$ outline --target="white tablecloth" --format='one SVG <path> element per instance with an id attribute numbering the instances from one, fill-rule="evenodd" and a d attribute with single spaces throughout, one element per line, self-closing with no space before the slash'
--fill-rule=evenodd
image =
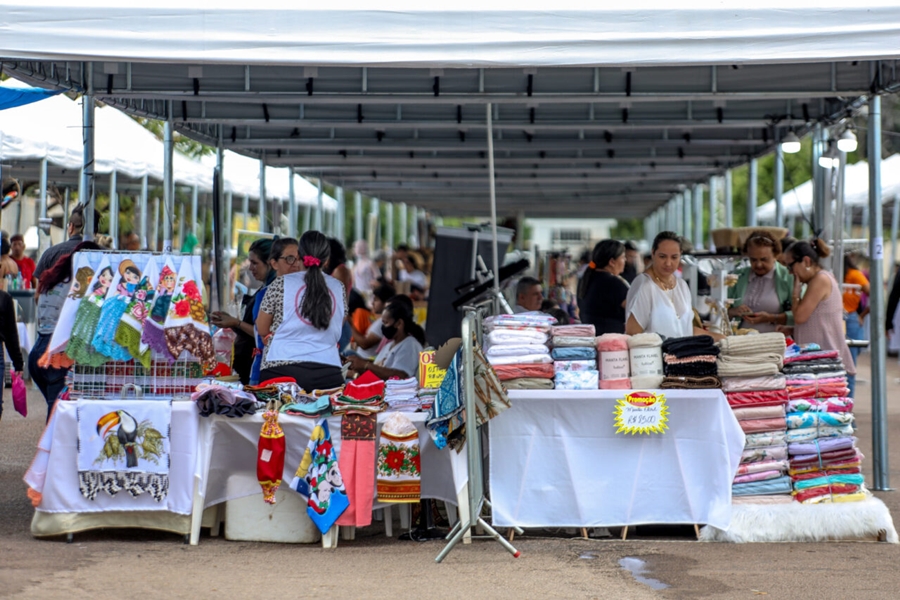
<path id="1" fill-rule="evenodd" d="M 590 527 L 650 524 L 708 524 L 727 530 L 731 517 L 731 487 L 744 444 L 744 435 L 722 393 L 717 390 L 665 390 L 669 411 L 669 428 L 663 435 L 616 435 L 613 423 L 616 400 L 623 397 L 623 391 L 552 391 L 509 391 L 512 407 L 490 422 L 490 485 L 494 526 L 547 527 Z"/>
<path id="2" fill-rule="evenodd" d="M 199 490 L 205 490 L 204 508 L 229 500 L 261 493 L 256 474 L 257 449 L 262 420 L 262 413 L 237 419 L 217 415 L 207 418 L 201 418 L 200 435 L 201 460 L 198 464 Z M 459 453 L 448 449 L 438 450 L 424 426 L 426 413 L 406 413 L 416 425 L 419 433 L 422 480 L 421 497 L 439 499 L 457 505 L 457 495 L 467 481 L 467 461 L 465 452 Z M 282 485 L 287 488 L 302 458 L 317 420 L 298 416 L 279 415 L 279 422 L 285 434 L 286 448 L 285 466 Z M 329 428 L 336 451 L 340 454 L 341 438 L 340 417 L 329 417 Z M 378 433 L 383 423 L 391 413 L 378 413 Z"/>
<path id="3" fill-rule="evenodd" d="M 158 503 L 147 493 L 134 498 L 124 491 L 113 497 L 104 492 L 99 493 L 93 501 L 86 498 L 80 493 L 77 466 L 77 429 L 76 402 L 58 402 L 52 418 L 40 441 L 38 452 L 24 479 L 29 486 L 42 494 L 42 500 L 36 511 L 51 513 L 86 513 L 116 511 L 166 511 L 183 515 L 191 515 L 197 454 L 198 416 L 193 402 L 173 402 L 172 409 L 170 451 L 171 460 L 169 472 L 170 487 L 166 498 Z"/>

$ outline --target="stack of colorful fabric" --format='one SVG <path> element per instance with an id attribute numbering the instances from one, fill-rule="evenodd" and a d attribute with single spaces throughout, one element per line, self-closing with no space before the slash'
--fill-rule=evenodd
<path id="1" fill-rule="evenodd" d="M 420 409 L 425 412 L 430 411 L 433 405 L 438 392 L 439 388 L 420 388 L 418 391 L 418 397 Z"/>
<path id="2" fill-rule="evenodd" d="M 554 373 L 553 362 L 548 344 L 552 325 L 556 323 L 556 319 L 543 313 L 530 312 L 513 315 L 500 315 L 485 319 L 485 356 L 507 389 L 552 389 Z"/>
<path id="3" fill-rule="evenodd" d="M 365 415 L 378 413 L 385 409 L 385 404 L 383 400 L 385 389 L 385 382 L 369 371 L 366 371 L 355 380 L 347 384 L 342 391 L 331 396 L 332 413 L 336 415 L 353 414 Z"/>
<path id="4" fill-rule="evenodd" d="M 392 379 L 387 381 L 385 386 L 384 401 L 388 411 L 415 412 L 420 409 L 420 404 L 418 392 L 418 381 L 416 377 L 405 379 Z"/>
<path id="5" fill-rule="evenodd" d="M 673 389 L 689 389 L 720 388 L 721 384 L 718 378 L 716 359 L 719 353 L 719 349 L 715 344 L 712 337 L 704 335 L 678 338 L 668 338 L 662 345 L 665 377 L 661 385 L 662 388 Z"/>
<path id="6" fill-rule="evenodd" d="M 554 363 L 554 381 L 556 389 L 569 390 L 575 390 L 598 389 L 599 373 L 597 367 L 597 353 L 594 347 L 595 343 L 595 327 L 591 325 L 566 325 L 553 327 L 551 344 L 553 349 L 551 353 Z"/>
<path id="7" fill-rule="evenodd" d="M 790 503 L 791 482 L 788 474 L 785 406 L 788 400 L 785 377 L 778 373 L 785 349 L 785 337 L 779 333 L 724 338 L 720 343 L 719 367 L 725 366 L 725 373 L 744 372 L 761 374 L 740 376 L 724 376 L 720 373 L 723 391 L 745 435 L 745 447 L 732 489 L 735 501 L 749 503 Z M 747 359 L 746 370 L 740 371 L 743 358 Z"/>
<path id="8" fill-rule="evenodd" d="M 842 502 L 864 500 L 870 495 L 865 487 L 861 467 L 862 455 L 857 448 L 853 427 L 853 400 L 845 396 L 848 392 L 845 372 L 837 352 L 813 348 L 806 351 L 793 347 L 786 361 L 788 403 L 787 434 L 790 473 L 793 483 L 794 500 L 805 503 Z"/>

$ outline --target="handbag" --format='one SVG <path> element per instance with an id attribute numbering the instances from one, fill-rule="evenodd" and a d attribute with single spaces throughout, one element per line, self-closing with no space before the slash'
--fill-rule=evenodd
<path id="1" fill-rule="evenodd" d="M 23 417 L 27 417 L 27 394 L 25 384 L 21 376 L 14 371 L 11 376 L 12 382 L 12 392 L 13 404 L 16 411 L 20 413 Z"/>

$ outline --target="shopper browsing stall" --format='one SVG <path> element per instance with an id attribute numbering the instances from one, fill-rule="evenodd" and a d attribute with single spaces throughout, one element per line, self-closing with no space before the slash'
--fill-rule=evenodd
<path id="1" fill-rule="evenodd" d="M 391 286 L 386 284 L 378 287 L 373 291 L 372 310 L 375 318 L 363 332 L 354 322 L 353 341 L 357 346 L 356 354 L 367 359 L 374 359 L 384 338 L 382 331 L 382 322 L 381 318 L 386 307 L 390 300 L 394 298 L 396 294 L 395 289 Z"/>
<path id="2" fill-rule="evenodd" d="M 603 240 L 594 247 L 587 269 L 579 282 L 578 291 L 578 305 L 582 323 L 594 325 L 598 336 L 607 333 L 625 333 L 625 308 L 629 287 L 626 281 L 621 277 L 626 263 L 626 246 L 615 240 Z"/>
<path id="3" fill-rule="evenodd" d="M 323 268 L 330 256 L 329 240 L 319 231 L 307 231 L 299 240 L 300 272 L 290 272 L 275 279 L 269 286 L 256 321 L 257 329 L 265 344 L 262 361 L 261 381 L 279 377 L 292 377 L 301 388 L 308 391 L 337 388 L 343 384 L 338 344 L 346 312 L 345 288 L 338 280 L 323 273 Z"/>
<path id="4" fill-rule="evenodd" d="M 795 323 L 793 334 L 794 340 L 801 345 L 816 343 L 824 350 L 834 350 L 838 352 L 845 369 L 847 376 L 850 398 L 854 395 L 856 369 L 845 338 L 843 318 L 843 301 L 838 284 L 833 275 L 820 266 L 820 260 L 830 255 L 830 248 L 821 239 L 815 239 L 811 242 L 801 241 L 790 247 L 791 262 L 789 267 L 795 278 L 792 300 L 792 305 Z M 803 285 L 806 285 L 806 292 L 801 295 Z"/>
<path id="5" fill-rule="evenodd" d="M 36 288 L 37 306 L 36 316 L 37 322 L 37 339 L 28 357 L 29 371 L 33 380 L 46 400 L 48 407 L 47 415 L 48 419 L 57 398 L 65 386 L 65 378 L 68 368 L 40 367 L 38 362 L 48 349 L 54 330 L 57 325 L 62 307 L 68 295 L 82 296 L 86 293 L 91 275 L 89 269 L 84 273 L 76 273 L 74 287 L 72 280 L 72 266 L 74 253 L 86 250 L 97 250 L 101 248 L 95 243 L 88 241 L 79 244 L 75 247 L 73 253 L 62 256 L 52 267 L 44 271 Z"/>
<path id="6" fill-rule="evenodd" d="M 351 368 L 358 373 L 370 371 L 382 379 L 387 380 L 395 377 L 405 379 L 414 376 L 418 368 L 419 356 L 425 343 L 424 332 L 414 321 L 412 303 L 409 298 L 401 295 L 394 298 L 388 305 L 382 317 L 382 333 L 389 342 L 381 349 L 373 362 L 357 356 L 350 357 Z"/>
<path id="7" fill-rule="evenodd" d="M 625 331 L 629 336 L 651 331 L 665 337 L 685 337 L 697 334 L 710 335 L 706 331 L 693 326 L 694 316 L 689 289 L 684 280 L 676 276 L 681 260 L 682 252 L 682 240 L 676 233 L 665 231 L 657 235 L 653 242 L 650 266 L 640 276 L 636 277 L 628 293 L 626 303 L 626 322 Z"/>
<path id="8" fill-rule="evenodd" d="M 793 325 L 793 314 L 791 310 L 791 296 L 795 279 L 786 267 L 777 262 L 777 258 L 782 254 L 781 244 L 770 233 L 763 231 L 756 231 L 748 238 L 743 251 L 750 261 L 750 267 L 738 270 L 738 279 L 735 285 L 729 289 L 729 298 L 735 299 L 735 304 L 729 310 L 729 317 L 742 317 L 742 327 L 752 328 L 762 333 L 773 333 L 778 325 Z"/>
<path id="9" fill-rule="evenodd" d="M 850 288 L 843 292 L 842 299 L 844 311 L 844 318 L 846 325 L 846 338 L 854 340 L 861 340 L 866 339 L 866 334 L 863 326 L 864 316 L 860 314 L 862 294 L 870 294 L 869 281 L 865 275 L 857 266 L 852 256 L 844 255 L 844 279 L 843 283 L 858 287 Z M 853 346 L 850 351 L 855 365 L 861 349 Z M 891 320 L 894 315 L 890 315 Z"/>

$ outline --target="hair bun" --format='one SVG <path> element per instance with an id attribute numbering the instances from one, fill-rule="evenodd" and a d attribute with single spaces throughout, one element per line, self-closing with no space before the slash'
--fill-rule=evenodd
<path id="1" fill-rule="evenodd" d="M 828 258 L 831 254 L 831 249 L 825 241 L 818 237 L 811 240 L 811 245 L 815 251 L 817 255 L 821 258 Z"/>

